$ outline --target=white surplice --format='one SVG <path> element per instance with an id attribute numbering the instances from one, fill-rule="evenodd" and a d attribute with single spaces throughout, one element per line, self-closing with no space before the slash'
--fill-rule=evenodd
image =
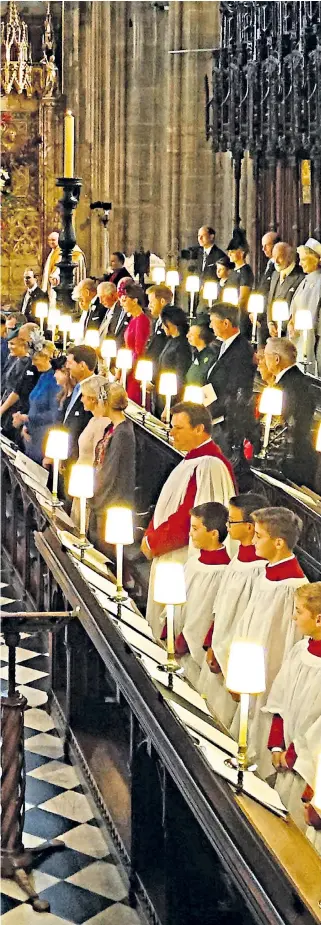
<path id="1" fill-rule="evenodd" d="M 184 674 L 192 684 L 196 686 L 205 657 L 203 646 L 204 640 L 211 625 L 215 599 L 223 576 L 228 564 L 205 564 L 191 555 L 184 566 L 187 600 L 186 604 L 175 608 L 176 617 L 175 630 L 175 635 L 182 632 L 189 648 L 190 653 L 182 657 L 180 662 L 184 668 Z"/>
<path id="2" fill-rule="evenodd" d="M 171 472 L 163 487 L 156 505 L 153 520 L 156 529 L 178 510 L 184 500 L 190 480 L 195 473 L 197 487 L 194 506 L 211 501 L 219 502 L 227 506 L 230 498 L 234 495 L 235 490 L 232 479 L 226 466 L 221 460 L 213 456 L 202 456 L 184 460 Z M 161 614 L 163 609 L 162 604 L 155 603 L 153 597 L 154 591 L 155 571 L 158 562 L 172 561 L 185 563 L 187 558 L 189 546 L 185 546 L 153 559 L 150 576 L 146 617 L 152 629 L 155 638 L 159 639 L 162 628 Z"/>
<path id="3" fill-rule="evenodd" d="M 251 562 L 241 562 L 236 555 L 224 571 L 215 602 L 215 606 L 213 614 L 214 622 L 214 627 L 211 645 L 216 658 L 222 669 L 222 674 L 215 674 L 211 672 L 205 659 L 198 682 L 198 690 L 206 698 L 208 705 L 225 727 L 229 728 L 237 707 L 225 685 L 224 679 L 226 672 L 230 646 L 239 622 L 249 602 L 254 584 L 265 568 L 266 560 L 255 560 Z"/>
<path id="4" fill-rule="evenodd" d="M 271 757 L 266 747 L 269 724 L 262 714 L 262 709 L 266 704 L 273 682 L 279 672 L 284 659 L 300 637 L 293 619 L 295 590 L 308 582 L 306 577 L 285 578 L 281 580 L 272 580 L 267 578 L 264 572 L 255 583 L 250 600 L 237 628 L 237 638 L 262 645 L 265 651 L 265 671 L 266 689 L 264 693 L 251 697 L 249 713 L 249 754 L 256 756 L 260 776 L 265 777 L 273 773 Z M 239 727 L 239 706 L 235 714 L 230 730 L 234 738 L 238 739 Z"/>
<path id="5" fill-rule="evenodd" d="M 279 714 L 283 720 L 283 728 L 284 740 L 286 750 L 292 742 L 297 755 L 304 745 L 305 735 L 321 714 L 321 658 L 308 651 L 309 638 L 304 638 L 297 643 L 284 661 L 280 670 L 273 683 L 267 702 L 262 712 L 272 715 Z M 297 824 L 304 831 L 305 826 L 301 796 L 305 786 L 301 776 L 295 770 L 278 772 L 276 788 L 284 804 Z"/>
<path id="6" fill-rule="evenodd" d="M 315 784 L 317 765 L 321 752 L 321 714 L 306 733 L 303 744 L 300 744 L 296 763 L 294 769 L 304 782 L 304 790 L 306 783 L 314 790 Z M 314 829 L 312 826 L 307 826 L 305 832 L 307 837 L 317 851 L 321 856 L 321 830 Z M 315 807 L 318 814 L 321 818 L 321 809 Z M 311 803 L 314 807 L 314 800 L 312 797 Z"/>

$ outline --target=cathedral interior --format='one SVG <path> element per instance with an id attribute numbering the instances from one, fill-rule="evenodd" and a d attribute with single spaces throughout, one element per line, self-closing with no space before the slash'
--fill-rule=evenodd
<path id="1" fill-rule="evenodd" d="M 207 0 L 59 0 L 10 2 L 1 10 L 1 587 L 2 849 L 1 917 L 5 925 L 315 925 L 321 916 L 321 2 Z"/>

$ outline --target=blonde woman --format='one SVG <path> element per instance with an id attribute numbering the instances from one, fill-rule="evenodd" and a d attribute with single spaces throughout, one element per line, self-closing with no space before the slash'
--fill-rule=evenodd
<path id="1" fill-rule="evenodd" d="M 36 384 L 29 396 L 29 408 L 27 414 L 17 413 L 13 415 L 13 424 L 17 429 L 23 424 L 21 433 L 24 444 L 24 453 L 40 465 L 44 456 L 44 447 L 47 433 L 51 426 L 55 424 L 58 418 L 59 410 L 57 400 L 57 394 L 59 390 L 51 363 L 56 349 L 52 343 L 37 332 L 32 332 L 30 339 L 30 354 L 32 358 L 32 365 L 37 369 L 39 376 Z"/>
<path id="2" fill-rule="evenodd" d="M 110 417 L 110 424 L 106 429 L 104 435 L 96 447 L 95 464 L 94 497 L 88 501 L 91 511 L 89 529 L 90 538 L 102 551 L 106 551 L 105 538 L 106 508 L 115 505 L 127 505 L 134 509 L 135 471 L 135 438 L 133 425 L 124 413 L 128 403 L 127 394 L 121 384 L 116 382 L 110 385 L 107 383 L 104 390 L 105 413 Z"/>
<path id="3" fill-rule="evenodd" d="M 106 412 L 107 405 L 106 396 L 107 398 L 109 384 L 105 377 L 101 375 L 95 375 L 84 381 L 81 385 L 81 398 L 85 411 L 91 412 L 92 416 L 87 425 L 79 436 L 78 445 L 79 449 L 78 464 L 94 465 L 96 445 L 102 439 L 106 429 L 110 424 L 110 418 Z M 75 498 L 72 505 L 71 516 L 75 523 L 79 525 L 79 501 Z"/>

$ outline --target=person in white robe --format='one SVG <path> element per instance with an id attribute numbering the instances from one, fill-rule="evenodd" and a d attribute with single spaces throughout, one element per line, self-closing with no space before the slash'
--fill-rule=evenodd
<path id="1" fill-rule="evenodd" d="M 293 619 L 304 638 L 295 645 L 284 662 L 272 686 L 264 712 L 273 716 L 268 743 L 268 747 L 272 754 L 272 763 L 277 772 L 276 789 L 295 822 L 304 831 L 305 825 L 301 796 L 304 788 L 304 781 L 295 768 L 296 759 L 307 732 L 321 714 L 321 581 L 303 586 L 295 592 L 295 610 Z"/>
<path id="2" fill-rule="evenodd" d="M 229 501 L 227 526 L 230 539 L 239 544 L 238 552 L 224 571 L 216 597 L 213 612 L 212 630 L 208 640 L 204 639 L 204 647 L 208 647 L 207 656 L 203 664 L 198 683 L 198 692 L 205 697 L 209 708 L 226 728 L 230 727 L 237 705 L 230 692 L 226 689 L 225 680 L 230 647 L 239 621 L 249 602 L 254 584 L 265 568 L 266 560 L 258 557 L 253 543 L 254 535 L 254 524 L 251 518 L 252 512 L 260 506 L 264 499 L 259 495 L 251 492 L 233 497 Z"/>
<path id="3" fill-rule="evenodd" d="M 300 744 L 299 751 L 295 765 L 295 770 L 305 784 L 301 797 L 305 822 L 307 826 L 305 834 L 317 852 L 321 857 L 321 816 L 320 793 L 315 793 L 317 774 L 320 766 L 321 754 L 321 714 L 313 725 L 307 731 L 303 744 Z M 315 802 L 317 797 L 318 803 Z"/>
<path id="4" fill-rule="evenodd" d="M 49 277 L 61 260 L 62 253 L 58 243 L 59 239 L 59 231 L 51 231 L 48 236 L 48 244 L 50 248 L 50 251 L 44 265 L 41 289 L 49 294 Z M 85 256 L 79 247 L 75 245 L 72 251 L 72 260 L 76 267 L 74 282 L 75 286 L 82 280 L 86 278 L 86 267 Z"/>
<path id="5" fill-rule="evenodd" d="M 146 531 L 141 545 L 141 549 L 146 558 L 152 561 L 146 616 L 156 639 L 160 638 L 162 628 L 161 615 L 163 606 L 154 602 L 154 583 L 157 561 L 173 561 L 186 562 L 188 551 L 190 524 L 190 511 L 193 507 L 208 501 L 217 501 L 227 506 L 229 499 L 234 493 L 235 482 L 231 465 L 211 438 L 211 416 L 204 406 L 184 402 L 176 405 L 172 411 L 172 426 L 171 431 L 175 448 L 187 454 L 184 460 L 172 471 L 163 487 L 156 505 L 154 515 Z"/>
<path id="6" fill-rule="evenodd" d="M 202 665 L 205 658 L 203 643 L 211 625 L 214 602 L 225 570 L 230 561 L 224 542 L 227 536 L 227 508 L 217 502 L 209 502 L 192 508 L 191 517 L 190 536 L 193 548 L 184 567 L 187 602 L 175 608 L 175 651 L 184 669 L 184 674 L 191 684 L 196 687 Z M 199 551 L 199 556 L 195 557 L 194 550 Z"/>
<path id="7" fill-rule="evenodd" d="M 259 774 L 265 778 L 273 772 L 271 757 L 266 748 L 266 743 L 268 736 L 268 720 L 261 712 L 266 703 L 273 682 L 280 669 L 284 659 L 302 635 L 293 620 L 295 590 L 308 581 L 293 552 L 302 530 L 302 522 L 298 516 L 288 509 L 280 507 L 255 510 L 252 515 L 255 526 L 254 538 L 257 555 L 268 560 L 268 564 L 254 586 L 250 600 L 237 628 L 237 638 L 262 645 L 265 652 L 265 669 L 266 691 L 250 699 L 249 720 L 249 756 L 256 756 Z M 239 725 L 239 707 L 235 714 L 230 730 L 234 738 L 238 739 Z"/>

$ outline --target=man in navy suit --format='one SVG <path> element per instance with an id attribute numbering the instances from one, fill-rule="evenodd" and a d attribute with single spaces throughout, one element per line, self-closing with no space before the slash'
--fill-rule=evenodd
<path id="1" fill-rule="evenodd" d="M 199 270 L 202 284 L 207 280 L 217 280 L 216 264 L 219 259 L 224 256 L 224 252 L 215 244 L 215 230 L 210 226 L 204 225 L 198 229 L 198 240 L 201 250 L 199 262 Z"/>
<path id="2" fill-rule="evenodd" d="M 71 377 L 76 383 L 65 411 L 63 423 L 69 434 L 69 453 L 68 458 L 64 466 L 64 481 L 66 495 L 68 491 L 69 478 L 71 466 L 77 461 L 79 453 L 78 440 L 80 435 L 87 425 L 92 416 L 91 412 L 85 410 L 82 402 L 81 393 L 81 383 L 93 376 L 97 362 L 97 358 L 95 350 L 89 346 L 83 344 L 78 346 L 74 345 L 68 349 L 66 365 L 70 372 Z"/>
<path id="3" fill-rule="evenodd" d="M 209 368 L 206 381 L 211 384 L 217 396 L 216 400 L 210 410 L 215 412 L 215 417 L 224 413 L 226 400 L 236 396 L 240 388 L 250 395 L 252 391 L 255 368 L 253 361 L 253 349 L 246 338 L 240 334 L 239 321 L 239 311 L 237 307 L 229 303 L 221 303 L 215 302 L 212 307 L 210 313 L 210 325 L 216 337 L 221 343 L 220 349 L 217 359 Z"/>

